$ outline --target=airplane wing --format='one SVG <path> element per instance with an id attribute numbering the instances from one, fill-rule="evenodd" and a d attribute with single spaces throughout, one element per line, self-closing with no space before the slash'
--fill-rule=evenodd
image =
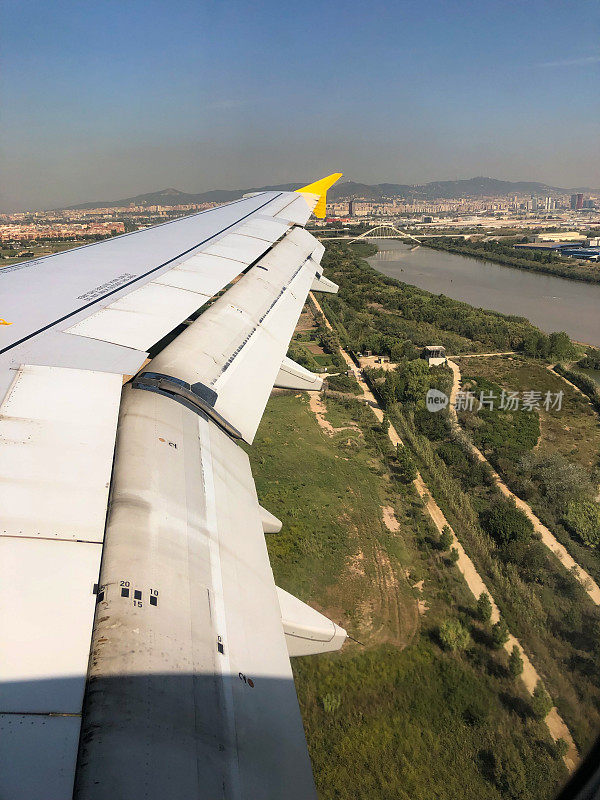
<path id="1" fill-rule="evenodd" d="M 5 800 L 54 800 L 134 797 L 155 798 L 308 798 L 316 796 L 288 657 L 338 649 L 347 635 L 339 627 L 274 584 L 264 537 L 282 528 L 275 516 L 260 506 L 243 441 L 251 444 L 273 385 L 302 389 L 320 389 L 321 380 L 286 357 L 288 344 L 309 290 L 335 291 L 319 265 L 324 248 L 303 228 L 312 212 L 323 217 L 326 191 L 339 174 L 293 192 L 263 192 L 215 209 L 102 242 L 0 270 L 0 509 L 0 799 Z"/>

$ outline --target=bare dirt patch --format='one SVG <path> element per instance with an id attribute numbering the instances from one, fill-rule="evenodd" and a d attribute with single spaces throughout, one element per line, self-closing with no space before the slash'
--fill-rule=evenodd
<path id="1" fill-rule="evenodd" d="M 401 528 L 395 514 L 394 508 L 390 506 L 382 507 L 382 511 L 384 523 L 388 530 L 393 533 L 397 532 Z"/>
<path id="2" fill-rule="evenodd" d="M 309 405 L 311 410 L 315 415 L 317 421 L 322 430 L 329 436 L 332 436 L 339 432 L 346 430 L 351 430 L 360 431 L 359 427 L 355 425 L 344 426 L 336 428 L 325 417 L 327 409 L 322 397 L 318 392 L 309 392 Z"/>

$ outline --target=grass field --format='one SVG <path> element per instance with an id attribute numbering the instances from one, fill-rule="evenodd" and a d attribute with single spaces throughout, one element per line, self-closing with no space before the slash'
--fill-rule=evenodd
<path id="1" fill-rule="evenodd" d="M 561 410 L 540 411 L 541 438 L 538 447 L 542 452 L 559 452 L 572 461 L 579 464 L 590 473 L 598 466 L 600 458 L 600 417 L 593 409 L 588 400 L 541 364 L 517 357 L 480 358 L 457 359 L 463 376 L 479 376 L 495 382 L 507 389 L 522 391 L 557 392 L 564 392 Z"/>
<path id="2" fill-rule="evenodd" d="M 422 505 L 411 486 L 400 484 L 389 470 L 382 432 L 369 411 L 354 401 L 341 402 L 326 396 L 326 418 L 338 431 L 330 436 L 318 425 L 306 395 L 280 394 L 272 397 L 250 453 L 260 502 L 284 521 L 283 532 L 267 538 L 276 582 L 328 614 L 367 646 L 348 643 L 340 653 L 294 660 L 294 673 L 320 800 L 352 798 L 469 799 L 478 800 L 551 798 L 566 772 L 545 727 L 532 718 L 524 691 L 506 672 L 505 654 L 488 649 L 484 627 L 474 619 L 473 601 L 462 578 L 438 547 L 437 537 L 422 512 Z M 443 650 L 438 639 L 439 624 L 448 618 L 460 620 L 471 632 L 470 643 L 462 654 Z M 392 532 L 383 521 L 383 508 L 393 509 L 399 528 Z"/>

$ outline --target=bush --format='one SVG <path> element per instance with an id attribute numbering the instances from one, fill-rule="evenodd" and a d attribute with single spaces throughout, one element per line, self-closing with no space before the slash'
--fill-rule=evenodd
<path id="1" fill-rule="evenodd" d="M 342 374 L 332 375 L 327 377 L 327 385 L 330 390 L 348 393 L 357 394 L 359 391 L 359 387 L 356 381 L 353 377 Z"/>
<path id="2" fill-rule="evenodd" d="M 449 557 L 450 563 L 454 565 L 458 562 L 459 558 L 459 553 L 457 549 L 453 547 L 450 551 L 449 553 Z"/>
<path id="3" fill-rule="evenodd" d="M 533 525 L 525 513 L 516 507 L 514 501 L 498 500 L 480 514 L 481 525 L 488 534 L 500 545 L 505 545 L 512 541 L 529 541 L 534 531 Z"/>
<path id="4" fill-rule="evenodd" d="M 582 541 L 589 547 L 597 547 L 600 543 L 600 505 L 591 500 L 585 499 L 586 500 L 574 501 L 569 502 L 565 516 L 565 522 Z"/>
<path id="5" fill-rule="evenodd" d="M 453 543 L 454 539 L 452 532 L 448 525 L 444 525 L 440 536 L 439 545 L 442 550 L 445 551 L 449 549 Z"/>
<path id="6" fill-rule="evenodd" d="M 496 649 L 502 648 L 509 638 L 509 632 L 506 623 L 503 619 L 501 619 L 492 626 L 491 637 L 492 646 Z"/>
<path id="7" fill-rule="evenodd" d="M 508 670 L 511 677 L 515 678 L 521 675 L 523 671 L 523 660 L 520 654 L 519 648 L 515 645 L 512 649 L 508 662 Z"/>
<path id="8" fill-rule="evenodd" d="M 324 710 L 329 714 L 331 714 L 338 710 L 341 704 L 341 697 L 338 693 L 329 692 L 322 696 L 321 701 Z"/>
<path id="9" fill-rule="evenodd" d="M 539 720 L 544 720 L 547 715 L 553 706 L 552 700 L 540 678 L 537 683 L 532 697 L 531 704 L 533 715 Z"/>
<path id="10" fill-rule="evenodd" d="M 470 642 L 470 634 L 466 627 L 459 621 L 455 619 L 447 619 L 439 626 L 439 638 L 444 648 L 455 652 L 465 650 L 468 646 Z"/>
<path id="11" fill-rule="evenodd" d="M 482 592 L 477 601 L 477 616 L 480 621 L 486 624 L 490 622 L 492 613 L 492 605 L 489 594 L 486 592 Z"/>

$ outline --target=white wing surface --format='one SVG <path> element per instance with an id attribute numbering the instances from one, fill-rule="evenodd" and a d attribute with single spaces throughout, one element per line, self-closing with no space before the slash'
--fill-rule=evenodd
<path id="1" fill-rule="evenodd" d="M 322 282 L 321 245 L 302 228 L 312 211 L 322 213 L 328 178 L 296 193 L 265 192 L 201 214 L 0 271 L 5 322 L 0 329 L 0 506 L 3 510 L 0 532 L 0 797 L 33 800 L 138 796 L 148 798 L 309 798 L 314 789 L 288 657 L 341 647 L 346 633 L 313 610 L 275 587 L 263 535 L 281 524 L 259 505 L 247 457 L 236 440 L 252 441 L 273 384 L 319 389 L 320 381 L 284 356 L 308 291 Z M 237 278 L 236 283 L 173 339 L 173 330 Z M 148 351 L 168 334 L 172 340 L 148 363 Z M 124 375 L 135 377 L 121 390 Z"/>

